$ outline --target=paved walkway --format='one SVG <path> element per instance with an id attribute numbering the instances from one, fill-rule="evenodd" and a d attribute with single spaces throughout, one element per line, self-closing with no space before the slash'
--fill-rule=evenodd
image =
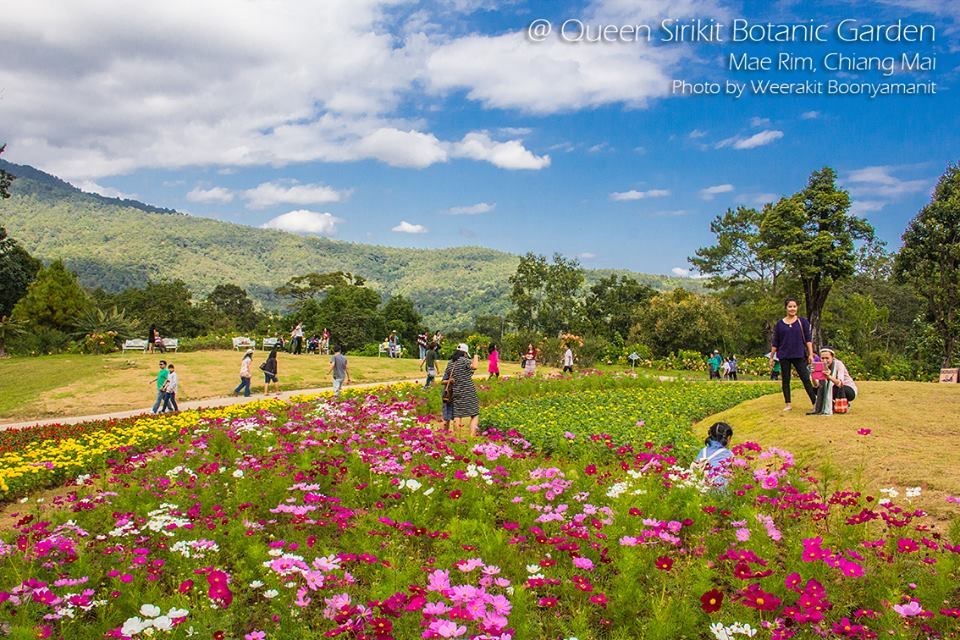
<path id="1" fill-rule="evenodd" d="M 284 400 L 296 395 L 313 394 L 333 390 L 332 386 L 328 387 L 283 391 L 279 395 L 273 394 L 266 396 L 262 394 L 252 394 L 249 398 L 241 396 L 230 396 L 216 397 L 180 402 L 178 404 L 181 410 L 227 406 L 246 403 L 268 397 L 278 397 Z M 19 422 L 0 423 L 0 431 L 28 427 L 56 424 L 74 424 L 91 421 L 115 419 L 146 415 L 151 415 L 150 407 L 132 410 L 93 415 L 60 417 L 45 419 L 36 419 Z M 422 383 L 423 378 L 415 379 L 395 380 L 346 385 L 345 389 L 371 388 L 407 382 Z"/>

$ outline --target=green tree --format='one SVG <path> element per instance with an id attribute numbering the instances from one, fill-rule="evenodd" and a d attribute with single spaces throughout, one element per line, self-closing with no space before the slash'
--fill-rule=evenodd
<path id="1" fill-rule="evenodd" d="M 511 299 L 514 308 L 509 315 L 511 322 L 522 331 L 536 331 L 548 335 L 554 335 L 563 330 L 569 330 L 577 325 L 582 315 L 582 304 L 580 300 L 580 290 L 584 280 L 584 272 L 576 259 L 566 259 L 560 253 L 554 254 L 552 264 L 543 256 L 528 253 L 521 258 L 516 272 L 508 279 L 512 286 Z"/>
<path id="2" fill-rule="evenodd" d="M 386 326 L 383 315 L 380 310 L 381 298 L 377 292 L 364 286 L 343 282 L 328 289 L 322 300 L 309 300 L 302 305 L 301 310 L 293 315 L 291 319 L 302 321 L 309 331 L 320 332 L 325 327 L 331 331 L 331 344 L 340 344 L 347 350 L 358 348 L 370 342 L 378 342 L 386 336 Z"/>
<path id="3" fill-rule="evenodd" d="M 10 188 L 15 177 L 4 170 L 0 169 L 0 198 L 10 198 Z M 0 156 L 5 150 L 6 144 L 0 146 Z"/>
<path id="4" fill-rule="evenodd" d="M 931 202 L 922 209 L 909 224 L 902 237 L 903 244 L 895 263 L 895 271 L 899 279 L 912 285 L 926 301 L 928 317 L 943 341 L 942 366 L 947 368 L 952 364 L 960 328 L 960 315 L 957 310 L 960 305 L 960 167 L 950 164 L 936 186 Z"/>
<path id="5" fill-rule="evenodd" d="M 72 330 L 77 319 L 89 306 L 89 299 L 78 283 L 76 275 L 69 271 L 60 260 L 56 260 L 47 267 L 41 269 L 23 297 L 15 304 L 12 315 L 13 319 L 26 323 L 31 330 L 42 329 L 50 329 L 62 332 L 68 332 Z"/>
<path id="6" fill-rule="evenodd" d="M 0 315 L 9 315 L 17 301 L 21 299 L 26 292 L 29 285 L 34 279 L 42 266 L 41 262 L 29 254 L 19 243 L 9 236 L 4 228 L 0 226 L 0 284 Z"/>
<path id="7" fill-rule="evenodd" d="M 848 192 L 837 188 L 835 172 L 829 166 L 812 173 L 805 189 L 788 198 L 784 198 L 765 210 L 760 226 L 760 238 L 765 246 L 764 252 L 773 252 L 799 280 L 803 289 L 807 316 L 810 320 L 815 344 L 822 344 L 821 319 L 825 304 L 834 285 L 852 277 L 857 260 L 856 240 L 873 240 L 875 230 L 868 222 L 849 213 L 850 201 Z"/>
<path id="8" fill-rule="evenodd" d="M 681 288 L 658 294 L 639 310 L 636 323 L 631 331 L 630 338 L 639 340 L 650 347 L 657 356 L 664 356 L 684 350 L 696 350 L 705 353 L 717 348 L 728 352 L 727 340 L 731 319 L 728 309 L 716 298 L 692 293 Z"/>
<path id="9" fill-rule="evenodd" d="M 13 319 L 5 315 L 0 315 L 0 358 L 7 356 L 6 349 L 6 343 L 12 337 L 20 336 L 25 334 L 27 330 L 25 322 Z"/>
<path id="10" fill-rule="evenodd" d="M 353 275 L 349 273 L 339 271 L 321 274 L 314 272 L 301 276 L 295 276 L 274 291 L 279 295 L 285 297 L 293 298 L 295 306 L 309 299 L 315 299 L 323 296 L 328 290 L 337 285 L 350 284 L 357 286 L 362 286 L 366 283 L 362 277 Z"/>
<path id="11" fill-rule="evenodd" d="M 411 300 L 398 293 L 390 298 L 383 306 L 381 311 L 388 331 L 396 331 L 407 349 L 415 348 L 417 336 L 423 325 L 422 317 L 415 307 Z"/>
<path id="12" fill-rule="evenodd" d="M 472 334 L 491 336 L 494 340 L 498 342 L 502 341 L 504 331 L 505 319 L 503 316 L 489 315 L 479 315 L 474 318 Z"/>
<path id="13" fill-rule="evenodd" d="M 251 331 L 257 324 L 259 319 L 255 310 L 254 303 L 249 297 L 246 290 L 234 284 L 218 284 L 207 296 L 206 301 L 228 320 L 232 326 L 241 331 Z"/>
<path id="14" fill-rule="evenodd" d="M 603 278 L 591 286 L 584 303 L 584 324 L 595 335 L 616 342 L 619 336 L 620 342 L 626 338 L 635 319 L 638 308 L 654 297 L 657 292 L 649 286 L 643 285 L 630 276 L 618 276 L 614 274 Z"/>
<path id="15" fill-rule="evenodd" d="M 159 282 L 150 282 L 142 289 L 127 289 L 114 296 L 111 303 L 124 309 L 143 326 L 155 325 L 163 337 L 196 337 L 206 331 L 206 319 L 191 302 L 192 294 L 188 286 L 181 280 Z"/>

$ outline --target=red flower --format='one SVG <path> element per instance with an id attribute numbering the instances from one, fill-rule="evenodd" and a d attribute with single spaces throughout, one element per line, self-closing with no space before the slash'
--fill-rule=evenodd
<path id="1" fill-rule="evenodd" d="M 224 640 L 225 636 L 225 632 L 221 630 L 219 630 L 214 632 L 212 636 L 214 640 Z"/>
<path id="2" fill-rule="evenodd" d="M 376 618 L 369 622 L 376 636 L 383 636 L 392 633 L 393 628 L 390 620 L 386 618 Z"/>
<path id="3" fill-rule="evenodd" d="M 591 595 L 589 599 L 591 603 L 592 603 L 605 609 L 608 601 L 606 595 L 603 593 L 596 593 L 598 594 Z"/>
<path id="4" fill-rule="evenodd" d="M 658 557 L 655 564 L 657 568 L 663 571 L 670 571 L 674 563 L 673 559 L 667 556 Z"/>
<path id="5" fill-rule="evenodd" d="M 454 500 L 459 499 L 462 495 L 462 491 L 458 489 L 457 489 L 450 491 L 448 494 L 449 498 L 453 499 Z"/>
<path id="6" fill-rule="evenodd" d="M 721 607 L 723 599 L 723 593 L 716 589 L 711 589 L 703 594 L 700 598 L 702 609 L 707 613 L 712 613 L 718 611 Z"/>
<path id="7" fill-rule="evenodd" d="M 595 464 L 589 464 L 585 469 L 585 474 L 588 475 L 596 475 L 597 471 L 597 468 Z"/>
<path id="8" fill-rule="evenodd" d="M 543 597 L 539 599 L 538 604 L 541 608 L 552 608 L 558 604 L 558 599 L 555 597 Z"/>
<path id="9" fill-rule="evenodd" d="M 741 599 L 744 605 L 762 611 L 773 611 L 779 607 L 781 600 L 773 594 L 763 591 L 758 584 L 754 583 L 740 592 Z"/>

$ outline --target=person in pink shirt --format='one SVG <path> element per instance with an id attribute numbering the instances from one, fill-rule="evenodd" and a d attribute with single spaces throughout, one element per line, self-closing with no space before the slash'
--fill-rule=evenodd
<path id="1" fill-rule="evenodd" d="M 500 378 L 499 359 L 499 353 L 495 344 L 491 343 L 489 346 L 488 367 L 489 378 Z"/>

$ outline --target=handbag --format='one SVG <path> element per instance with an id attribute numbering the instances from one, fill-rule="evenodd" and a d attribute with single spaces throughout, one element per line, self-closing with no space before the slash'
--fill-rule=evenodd
<path id="1" fill-rule="evenodd" d="M 454 376 L 451 374 L 450 378 L 443 382 L 444 385 L 441 395 L 442 402 L 449 404 L 452 404 L 454 400 L 453 386 L 454 380 Z"/>
<path id="2" fill-rule="evenodd" d="M 849 405 L 849 401 L 844 397 L 840 398 L 835 398 L 833 401 L 833 414 L 844 414 L 848 413 Z"/>

